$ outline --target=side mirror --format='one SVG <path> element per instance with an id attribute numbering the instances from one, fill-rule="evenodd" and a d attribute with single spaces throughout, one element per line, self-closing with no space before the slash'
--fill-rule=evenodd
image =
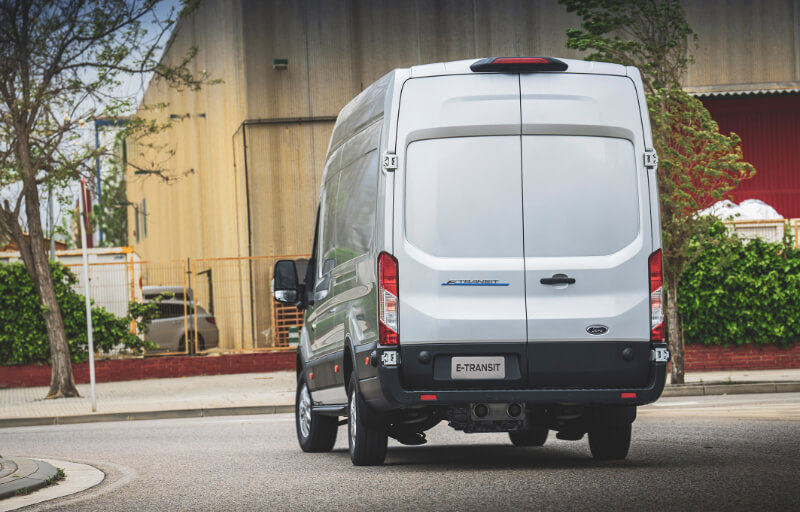
<path id="1" fill-rule="evenodd" d="M 274 266 L 273 279 L 273 297 L 279 302 L 296 305 L 300 302 L 299 283 L 295 262 L 291 260 L 278 260 Z"/>

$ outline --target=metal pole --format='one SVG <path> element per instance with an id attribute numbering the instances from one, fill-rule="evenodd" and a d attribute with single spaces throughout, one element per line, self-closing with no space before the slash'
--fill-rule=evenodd
<path id="1" fill-rule="evenodd" d="M 53 193 L 52 188 L 49 190 L 48 199 L 49 235 L 50 241 L 50 259 L 55 261 L 55 252 L 54 229 L 53 198 Z"/>
<path id="2" fill-rule="evenodd" d="M 88 264 L 86 230 L 83 221 L 85 217 L 85 202 L 86 184 L 85 179 L 81 178 L 81 190 L 79 196 L 81 215 L 80 229 L 81 233 L 83 263 L 85 287 L 85 296 L 89 357 L 90 381 L 92 408 L 92 412 L 96 412 L 95 374 L 94 359 L 93 336 L 90 296 L 90 286 Z"/>
<path id="3" fill-rule="evenodd" d="M 97 190 L 96 192 L 97 196 L 97 204 L 100 208 L 102 205 L 102 200 L 101 173 L 99 151 L 100 142 L 99 141 L 99 120 L 95 120 L 95 148 L 98 153 L 95 159 L 96 168 Z M 98 246 L 102 246 L 104 238 L 102 227 L 98 226 Z"/>

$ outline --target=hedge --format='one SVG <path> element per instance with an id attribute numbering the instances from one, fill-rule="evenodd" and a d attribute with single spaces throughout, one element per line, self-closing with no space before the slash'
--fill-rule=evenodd
<path id="1" fill-rule="evenodd" d="M 729 345 L 756 344 L 773 344 L 787 346 L 800 340 L 800 250 L 793 247 L 792 237 L 788 233 L 782 242 L 770 243 L 757 239 L 746 242 L 726 233 L 726 228 L 719 222 L 712 227 L 713 239 L 702 247 L 701 255 L 687 267 L 682 276 L 678 292 L 679 311 L 683 326 L 685 343 Z"/>
<path id="2" fill-rule="evenodd" d="M 0 365 L 15 364 L 44 363 L 49 360 L 49 343 L 41 306 L 32 281 L 22 263 L 0 264 Z M 81 362 L 88 358 L 88 339 L 86 329 L 86 316 L 85 297 L 75 292 L 73 288 L 77 281 L 76 276 L 60 263 L 51 262 L 56 295 L 61 310 L 72 361 Z M 120 345 L 136 353 L 152 345 L 129 331 L 131 317 L 119 318 L 102 307 L 92 307 L 93 339 L 95 349 L 107 353 Z"/>

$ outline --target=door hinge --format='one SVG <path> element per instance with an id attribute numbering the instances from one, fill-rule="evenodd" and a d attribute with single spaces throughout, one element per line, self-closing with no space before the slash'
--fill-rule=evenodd
<path id="1" fill-rule="evenodd" d="M 383 155 L 382 166 L 384 172 L 394 171 L 397 167 L 397 154 L 387 151 L 385 151 Z"/>
<path id="2" fill-rule="evenodd" d="M 670 351 L 666 348 L 656 348 L 651 351 L 651 361 L 660 362 L 668 362 L 671 356 Z"/>
<path id="3" fill-rule="evenodd" d="M 653 149 L 649 149 L 644 152 L 644 164 L 645 168 L 650 169 L 655 169 L 658 165 L 658 157 L 657 152 Z"/>

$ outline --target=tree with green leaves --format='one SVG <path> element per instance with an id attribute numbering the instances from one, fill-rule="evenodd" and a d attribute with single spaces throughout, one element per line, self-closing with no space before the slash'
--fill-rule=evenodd
<path id="1" fill-rule="evenodd" d="M 48 398 L 77 396 L 63 320 L 57 299 L 43 236 L 40 199 L 46 189 L 65 190 L 81 176 L 91 177 L 94 160 L 105 151 L 95 149 L 85 131 L 95 118 L 117 119 L 134 111 L 137 101 L 135 94 L 118 93 L 135 76 L 153 76 L 173 87 L 196 89 L 206 82 L 206 76 L 195 77 L 188 67 L 197 50 L 192 48 L 178 63 L 166 64 L 160 60 L 160 54 L 179 17 L 187 14 L 193 6 L 186 0 L 177 7 L 164 6 L 160 0 L 0 0 L 0 191 L 0 232 L 15 241 L 38 295 L 48 335 L 52 373 Z M 166 128 L 152 120 L 129 118 L 125 128 L 131 136 Z"/>
<path id="2" fill-rule="evenodd" d="M 700 101 L 683 91 L 681 83 L 691 59 L 691 50 L 695 47 L 697 38 L 687 21 L 679 0 L 558 0 L 571 12 L 576 13 L 581 20 L 580 28 L 567 29 L 567 48 L 590 52 L 585 60 L 614 62 L 639 68 L 646 93 L 655 149 L 659 155 L 658 182 L 660 192 L 664 273 L 666 284 L 668 341 L 672 357 L 672 383 L 683 383 L 684 375 L 682 330 L 678 313 L 678 287 L 683 270 L 699 255 L 699 248 L 708 236 L 711 218 L 700 216 L 697 212 L 728 196 L 741 180 L 751 178 L 756 172 L 749 163 L 744 162 L 738 136 L 721 134 L 717 125 Z"/>
<path id="3" fill-rule="evenodd" d="M 128 245 L 128 231 L 127 208 L 131 206 L 127 199 L 125 175 L 125 160 L 124 153 L 126 142 L 122 136 L 124 132 L 114 137 L 113 155 L 110 161 L 103 178 L 103 200 L 93 211 L 93 222 L 103 233 L 102 247 L 119 247 Z"/>

